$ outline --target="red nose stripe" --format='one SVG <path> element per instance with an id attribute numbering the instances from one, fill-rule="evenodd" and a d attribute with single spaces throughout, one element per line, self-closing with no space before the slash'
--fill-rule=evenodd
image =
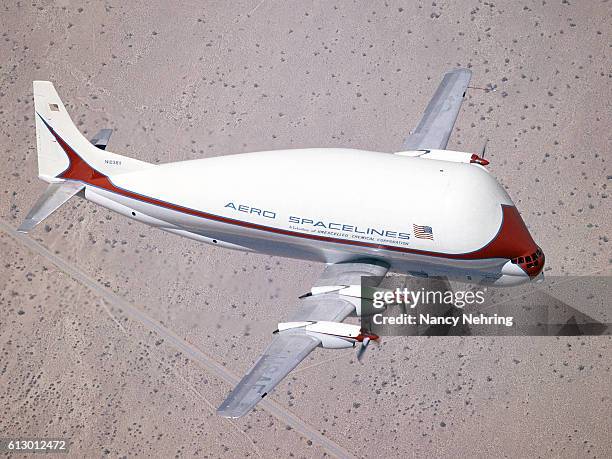
<path id="1" fill-rule="evenodd" d="M 486 246 L 477 252 L 484 258 L 493 258 L 497 257 L 508 258 L 513 258 L 522 254 L 535 252 L 538 248 L 527 228 L 516 207 L 512 206 L 502 206 L 503 212 L 503 218 L 502 225 L 496 237 Z"/>

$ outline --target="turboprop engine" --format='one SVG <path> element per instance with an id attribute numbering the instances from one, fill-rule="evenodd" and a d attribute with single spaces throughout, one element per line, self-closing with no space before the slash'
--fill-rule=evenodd
<path id="1" fill-rule="evenodd" d="M 451 150 L 439 150 L 433 149 L 421 150 L 398 152 L 393 154 L 400 156 L 417 157 L 427 159 L 476 164 L 481 166 L 485 166 L 489 164 L 488 160 L 484 159 L 484 148 L 480 156 L 474 153 L 450 151 Z"/>
<path id="2" fill-rule="evenodd" d="M 361 359 L 367 347 L 371 341 L 377 341 L 379 336 L 364 330 L 359 326 L 355 325 L 336 322 L 322 321 L 311 322 L 310 320 L 303 322 L 291 322 L 279 323 L 276 333 L 282 333 L 288 331 L 301 331 L 318 339 L 321 347 L 329 349 L 337 349 L 355 347 L 358 341 L 362 344 L 358 354 L 358 359 Z"/>

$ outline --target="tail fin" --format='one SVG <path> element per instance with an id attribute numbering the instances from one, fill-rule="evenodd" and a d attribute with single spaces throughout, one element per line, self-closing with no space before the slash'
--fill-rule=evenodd
<path id="1" fill-rule="evenodd" d="M 76 127 L 71 119 L 51 82 L 45 81 L 33 81 L 35 112 L 39 177 L 48 182 L 54 182 L 64 177 L 60 177 L 71 165 L 71 155 L 75 155 L 91 168 L 100 173 L 109 176 L 154 167 L 154 165 L 99 149 L 87 140 Z"/>
<path id="2" fill-rule="evenodd" d="M 71 198 L 79 193 L 93 180 L 128 172 L 136 171 L 156 166 L 148 163 L 104 151 L 110 135 L 110 130 L 103 130 L 96 137 L 96 146 L 89 142 L 79 131 L 71 120 L 52 83 L 44 81 L 34 81 L 34 94 L 39 177 L 43 180 L 51 183 L 26 216 L 18 231 L 27 233 Z"/>

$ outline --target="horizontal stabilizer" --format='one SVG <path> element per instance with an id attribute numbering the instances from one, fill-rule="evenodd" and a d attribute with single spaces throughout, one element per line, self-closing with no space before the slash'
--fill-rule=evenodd
<path id="1" fill-rule="evenodd" d="M 62 182 L 60 183 L 51 183 L 27 215 L 25 220 L 17 230 L 23 234 L 28 232 L 50 215 L 61 206 L 85 187 L 82 183 L 74 182 Z"/>
<path id="2" fill-rule="evenodd" d="M 110 137 L 112 133 L 112 129 L 102 129 L 91 139 L 91 143 L 95 146 L 100 149 L 105 150 L 108 144 Z"/>

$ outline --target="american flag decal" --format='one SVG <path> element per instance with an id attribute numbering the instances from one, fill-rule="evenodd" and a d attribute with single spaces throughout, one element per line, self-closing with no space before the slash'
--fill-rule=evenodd
<path id="1" fill-rule="evenodd" d="M 434 240 L 432 228 L 429 226 L 425 226 L 413 224 L 413 231 L 416 238 Z"/>

